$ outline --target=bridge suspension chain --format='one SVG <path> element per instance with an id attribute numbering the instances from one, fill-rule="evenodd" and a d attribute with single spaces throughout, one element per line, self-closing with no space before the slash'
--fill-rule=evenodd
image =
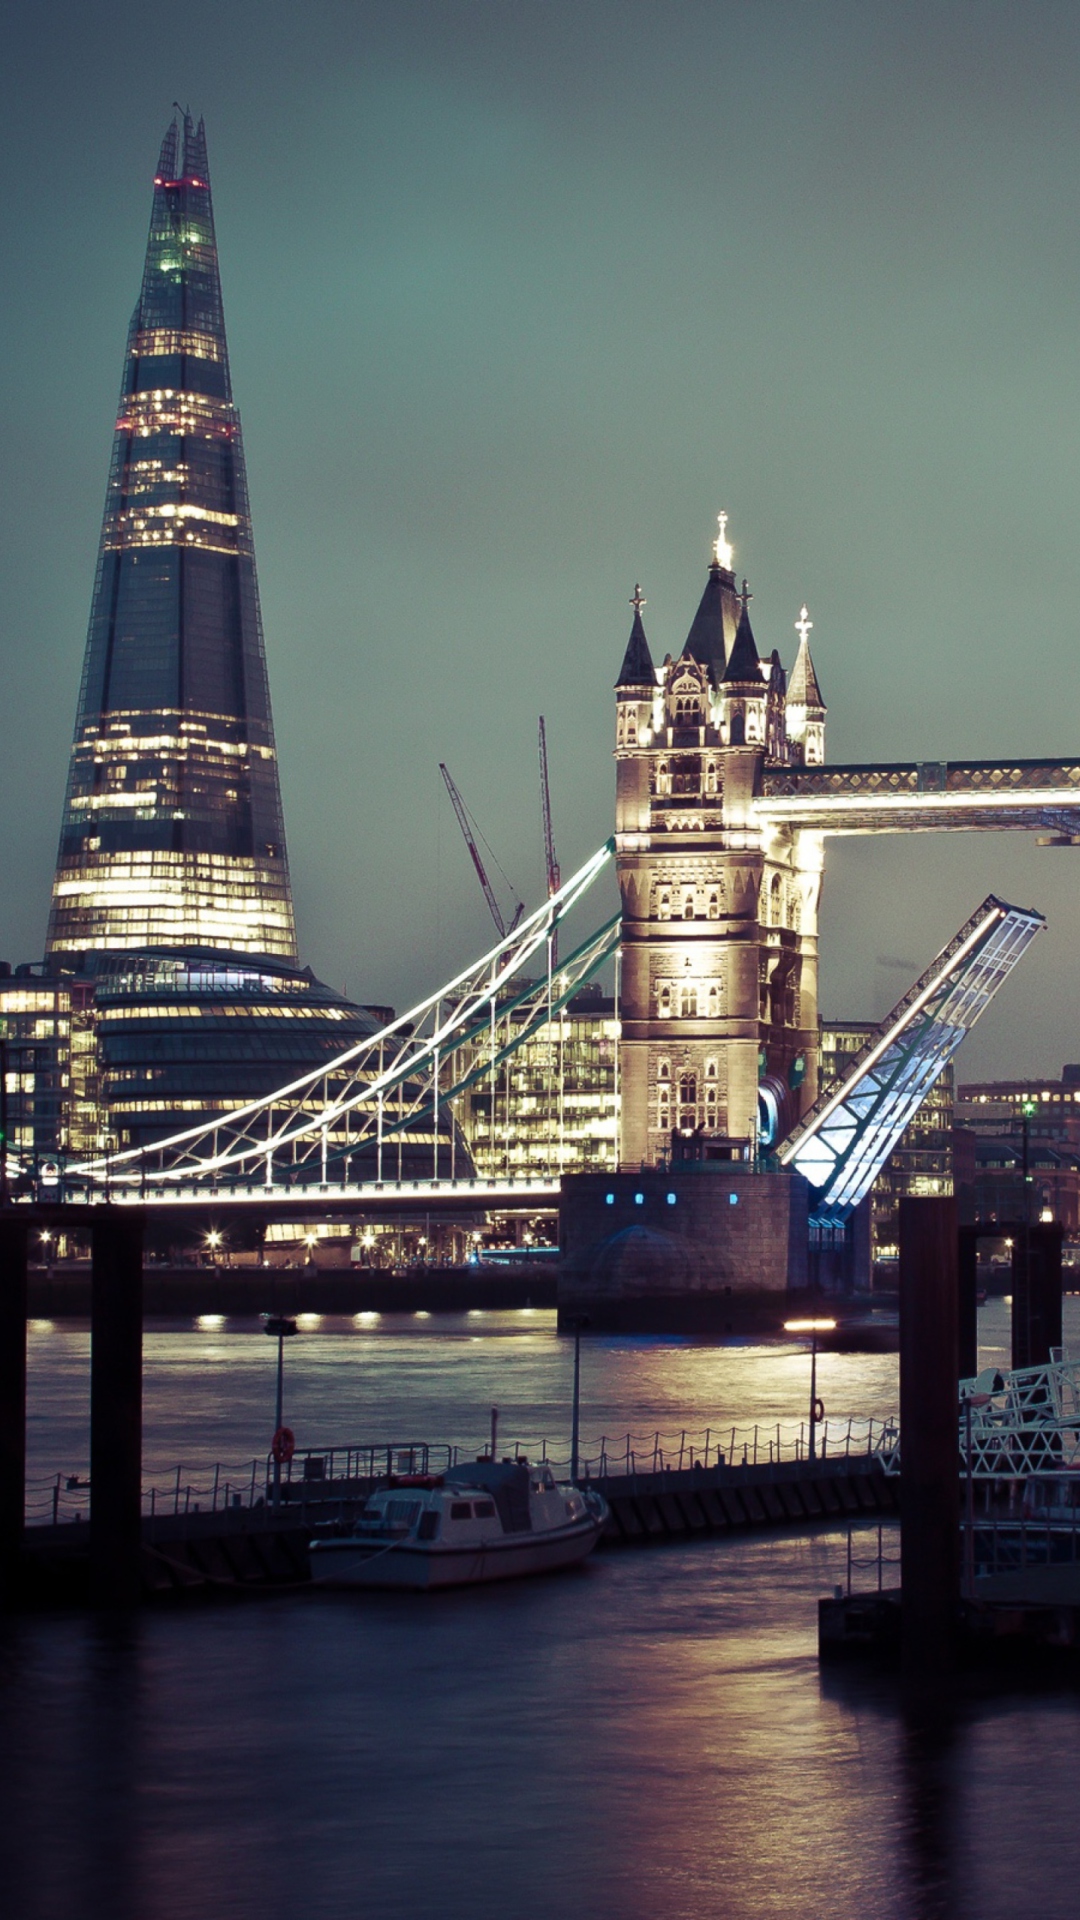
<path id="1" fill-rule="evenodd" d="M 267 1187 L 277 1179 L 326 1184 L 329 1161 L 346 1165 L 359 1151 L 375 1155 L 376 1178 L 382 1179 L 386 1145 L 428 1127 L 434 1175 L 453 1173 L 457 1135 L 450 1110 L 453 1099 L 496 1069 L 564 1008 L 573 995 L 619 948 L 620 915 L 609 920 L 555 968 L 556 931 L 609 865 L 615 844 L 608 840 L 562 887 L 478 960 L 416 1006 L 335 1057 L 263 1098 L 151 1144 L 68 1165 L 64 1179 L 111 1190 L 230 1183 L 260 1170 Z M 542 979 L 521 981 L 521 972 L 534 955 L 547 950 Z"/>

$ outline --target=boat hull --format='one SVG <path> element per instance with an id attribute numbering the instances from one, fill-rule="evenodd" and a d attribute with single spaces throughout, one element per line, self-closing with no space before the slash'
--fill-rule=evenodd
<path id="1" fill-rule="evenodd" d="M 388 1544 L 349 1537 L 310 1542 L 311 1577 L 314 1584 L 337 1588 L 430 1590 L 487 1583 L 549 1572 L 581 1562 L 593 1550 L 602 1530 L 602 1523 L 590 1516 L 587 1522 L 541 1534 L 527 1532 L 460 1547 L 435 1543 L 428 1545 L 409 1540 Z"/>

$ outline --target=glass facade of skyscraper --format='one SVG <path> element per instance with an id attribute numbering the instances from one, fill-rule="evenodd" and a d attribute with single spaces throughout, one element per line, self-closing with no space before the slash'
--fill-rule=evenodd
<path id="1" fill-rule="evenodd" d="M 47 955 L 61 957 L 152 947 L 216 949 L 296 960 L 296 947 L 239 416 L 232 398 L 204 133 L 187 115 L 169 128 L 159 159 L 142 287 L 129 332 L 47 944 Z"/>

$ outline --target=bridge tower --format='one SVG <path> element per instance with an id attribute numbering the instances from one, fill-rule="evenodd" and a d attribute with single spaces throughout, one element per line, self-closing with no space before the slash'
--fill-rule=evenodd
<path id="1" fill-rule="evenodd" d="M 810 622 L 805 607 L 796 626 L 800 643 L 789 685 L 777 651 L 762 660 L 753 633 L 746 582 L 738 593 L 723 514 L 704 591 L 681 654 L 654 667 L 642 619 L 643 596 L 635 589 L 633 626 L 616 685 L 616 857 L 622 904 L 621 1059 L 623 1165 L 653 1164 L 670 1152 L 672 1131 L 755 1145 L 787 1131 L 816 1096 L 818 1067 L 817 924 L 823 859 L 821 833 L 754 819 L 752 805 L 768 768 L 820 765 L 824 759 L 825 709 L 809 649 Z"/>

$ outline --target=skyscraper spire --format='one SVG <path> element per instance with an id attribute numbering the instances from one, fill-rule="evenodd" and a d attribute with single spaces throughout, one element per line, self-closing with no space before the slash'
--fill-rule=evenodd
<path id="1" fill-rule="evenodd" d="M 232 398 L 203 123 L 186 113 L 167 130 L 160 153 L 140 297 L 129 331 L 47 943 L 48 954 L 78 954 L 165 946 L 243 952 L 296 960 L 296 947 L 239 416 Z"/>

